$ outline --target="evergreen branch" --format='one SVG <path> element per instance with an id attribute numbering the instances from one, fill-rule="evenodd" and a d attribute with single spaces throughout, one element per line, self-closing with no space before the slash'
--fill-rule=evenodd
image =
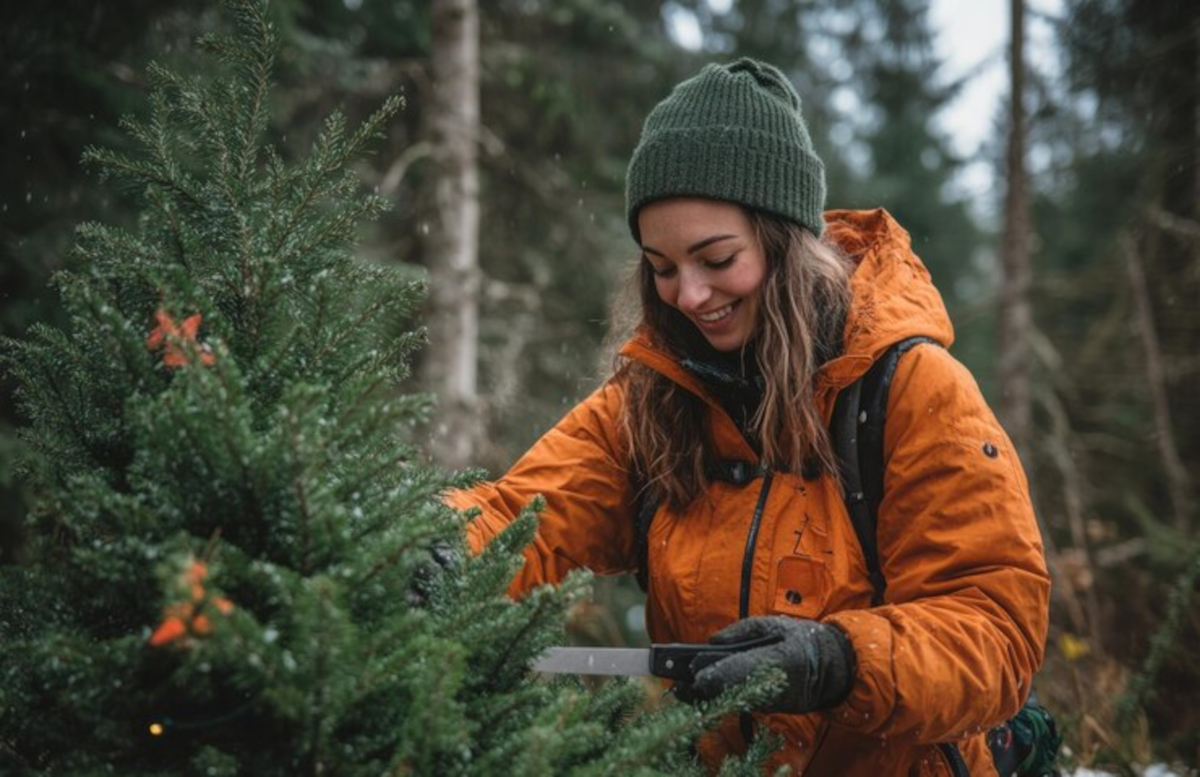
<path id="1" fill-rule="evenodd" d="M 363 203 L 336 211 L 330 215 L 317 220 L 317 227 L 307 231 L 308 237 L 281 255 L 277 255 L 275 261 L 285 264 L 295 257 L 303 256 L 330 242 L 340 242 L 352 233 L 352 227 L 377 209 L 373 204 L 365 201 Z"/>
<path id="2" fill-rule="evenodd" d="M 369 399 L 372 399 L 375 391 L 382 387 L 386 381 L 385 375 L 379 375 L 365 388 L 359 392 L 352 405 L 342 411 L 339 415 L 337 422 L 338 427 L 346 428 L 352 419 Z"/>
<path id="3" fill-rule="evenodd" d="M 256 277 L 252 267 L 253 252 L 249 225 L 243 216 L 239 221 L 238 235 L 239 239 L 238 261 L 242 276 L 242 292 L 248 304 L 259 296 L 267 281 L 267 265 L 260 265 L 262 276 Z M 258 356 L 266 307 L 262 299 L 259 299 L 260 304 L 251 306 L 253 316 L 250 341 L 250 357 L 253 361 Z"/>
<path id="4" fill-rule="evenodd" d="M 123 116 L 118 121 L 118 127 L 133 137 L 134 140 L 138 141 L 148 150 L 152 152 L 157 144 L 154 130 L 146 124 L 132 116 Z"/>
<path id="5" fill-rule="evenodd" d="M 159 191 L 151 189 L 146 194 L 147 202 L 156 209 L 166 221 L 168 242 L 165 248 L 174 252 L 174 260 L 186 271 L 191 271 L 192 263 L 186 252 L 186 244 L 183 226 L 178 220 L 175 210 Z M 165 265 L 169 263 L 160 255 L 157 260 Z"/>
<path id="6" fill-rule="evenodd" d="M 261 290 L 260 295 L 260 305 L 267 310 L 273 309 L 288 291 L 286 283 L 292 277 L 285 274 L 284 281 L 274 285 L 269 282 L 273 280 L 272 272 L 268 269 L 274 265 L 264 263 L 260 265 L 262 274 L 259 281 Z"/>
<path id="7" fill-rule="evenodd" d="M 151 61 L 147 65 L 146 74 L 148 83 L 153 91 L 182 93 L 188 91 L 185 79 L 179 74 L 155 61 Z"/>
<path id="8" fill-rule="evenodd" d="M 282 366 L 293 347 L 307 330 L 299 324 L 295 324 L 282 339 L 282 344 L 275 351 L 271 362 L 260 369 L 256 369 L 251 378 L 251 382 L 255 383 L 274 375 Z"/>
<path id="9" fill-rule="evenodd" d="M 374 112 L 363 122 L 347 144 L 344 153 L 344 160 L 348 161 L 358 155 L 363 148 L 372 140 L 383 137 L 383 128 L 386 122 L 390 119 L 404 107 L 405 101 L 403 97 L 398 95 L 394 95 L 387 98 L 381 107 Z"/>
<path id="10" fill-rule="evenodd" d="M 276 239 L 276 243 L 270 253 L 277 258 L 303 216 L 318 198 L 330 176 L 344 168 L 351 158 L 356 156 L 367 142 L 379 136 L 384 123 L 404 106 L 403 97 L 392 96 L 362 124 L 349 141 L 345 141 L 345 117 L 337 111 L 327 119 L 325 127 L 318 137 L 311 157 L 312 163 L 306 170 L 309 182 L 298 204 L 292 211 Z M 305 253 L 314 242 L 309 240 L 307 245 L 288 252 L 287 256 Z M 380 206 L 372 205 L 361 210 L 363 215 Z M 360 209 L 351 209 L 351 213 L 359 213 Z M 284 261 L 287 257 L 280 257 L 278 261 Z M 360 215 L 352 220 L 357 221 Z"/>
<path id="11" fill-rule="evenodd" d="M 82 158 L 85 163 L 95 164 L 118 176 L 123 176 L 132 181 L 156 187 L 165 192 L 172 194 L 198 210 L 203 210 L 206 204 L 182 182 L 161 174 L 159 170 L 150 165 L 141 163 L 126 156 L 106 149 L 87 147 L 84 152 Z"/>
<path id="12" fill-rule="evenodd" d="M 270 204 L 269 213 L 277 213 L 282 210 L 285 194 L 291 190 L 293 184 L 298 178 L 298 173 L 287 169 L 277 150 L 269 144 L 264 148 L 267 156 L 266 169 L 266 182 L 270 192 Z"/>
<path id="13" fill-rule="evenodd" d="M 270 252 L 273 257 L 278 257 L 285 243 L 291 236 L 293 231 L 307 213 L 308 209 L 318 200 L 321 189 L 327 178 L 342 168 L 341 160 L 333 155 L 333 150 L 340 145 L 345 123 L 344 115 L 335 111 L 326 120 L 324 129 L 320 132 L 308 162 L 304 167 L 301 179 L 307 179 L 308 184 L 304 189 L 298 203 L 291 211 Z"/>
<path id="14" fill-rule="evenodd" d="M 680 706 L 669 709 L 660 716 L 656 726 L 645 728 L 635 725 L 624 727 L 623 735 L 606 750 L 612 756 L 571 772 L 577 777 L 628 773 L 640 765 L 649 765 L 659 760 L 666 749 L 664 745 L 689 739 L 714 726 L 733 711 L 749 712 L 780 689 L 785 681 L 783 671 L 774 666 L 758 669 L 744 684 L 727 692 L 716 700 L 694 708 Z M 666 726 L 661 722 L 664 717 L 667 722 Z"/>
<path id="15" fill-rule="evenodd" d="M 366 323 L 385 310 L 391 305 L 387 298 L 380 298 L 364 308 L 354 320 L 345 326 L 314 355 L 314 361 L 320 361 L 325 358 L 326 354 L 339 348 L 347 338 L 360 332 Z M 374 357 L 367 356 L 357 361 L 353 367 L 344 371 L 339 380 L 343 380 L 355 371 L 357 367 L 370 362 Z"/>
<path id="16" fill-rule="evenodd" d="M 307 400 L 302 406 L 293 410 L 286 415 L 288 427 L 287 434 L 294 470 L 292 481 L 292 489 L 297 498 L 301 521 L 302 543 L 301 573 L 306 577 L 312 575 L 312 524 L 313 520 L 305 478 L 307 467 L 303 460 L 299 445 L 299 439 L 302 434 L 295 424 L 295 418 L 309 410 L 311 406 Z"/>
<path id="17" fill-rule="evenodd" d="M 548 597 L 538 600 L 532 613 L 528 613 L 524 623 L 513 638 L 507 641 L 498 658 L 489 669 L 485 676 L 491 678 L 497 677 L 500 669 L 507 664 L 515 646 L 522 643 L 534 627 L 535 623 L 541 623 L 546 614 L 546 610 L 553 600 Z M 487 686 L 498 692 L 500 689 L 488 683 Z"/>
<path id="18" fill-rule="evenodd" d="M 1171 590 L 1164 619 L 1152 637 L 1150 650 L 1139 673 L 1132 678 L 1117 704 L 1117 721 L 1122 729 L 1127 729 L 1131 722 L 1135 711 L 1154 697 L 1153 683 L 1162 665 L 1172 649 L 1176 647 L 1179 635 L 1197 583 L 1200 578 L 1200 548 L 1193 550 L 1190 562 Z"/>
<path id="19" fill-rule="evenodd" d="M 234 103 L 233 96 L 221 93 L 219 86 L 214 86 L 211 95 L 207 95 L 198 89 L 182 91 L 179 96 L 183 109 L 203 128 L 199 135 L 205 158 L 213 160 L 215 172 L 213 176 L 229 207 L 236 210 L 239 202 L 229 185 L 230 171 L 230 154 L 226 134 L 230 117 L 224 115 Z"/>
<path id="20" fill-rule="evenodd" d="M 229 460 L 237 465 L 236 482 L 246 485 L 247 502 L 243 499 L 243 512 L 240 517 L 243 524 L 252 526 L 263 517 L 263 508 L 259 498 L 259 488 L 252 475 L 247 458 L 237 446 L 237 441 L 240 437 L 237 425 L 240 413 L 228 411 L 237 409 L 241 397 L 240 384 L 231 380 L 228 372 L 231 361 L 224 357 L 228 354 L 218 352 L 215 369 L 196 373 L 200 379 L 200 386 L 206 389 L 210 386 L 214 376 L 220 387 L 218 395 L 223 406 L 230 410 L 218 414 L 219 421 L 224 424 L 219 436 Z M 220 473 L 219 461 L 211 461 L 203 454 L 209 450 L 192 432 L 192 426 L 184 422 L 177 427 L 187 438 L 189 444 L 185 448 L 199 453 L 195 460 L 202 462 L 209 473 Z M 212 480 L 215 476 L 210 474 L 204 480 Z"/>
<path id="21" fill-rule="evenodd" d="M 68 429 L 78 448 L 90 456 L 94 455 L 90 449 L 89 438 L 76 416 L 67 396 L 63 393 L 62 384 L 57 371 L 45 360 L 38 358 L 35 363 L 40 370 L 42 379 L 39 384 L 49 389 L 49 393 L 57 406 L 59 418 L 65 419 Z M 79 366 L 85 366 L 86 362 L 74 346 L 65 339 L 59 331 L 49 329 L 39 333 L 51 347 L 56 346 Z M 59 336 L 51 339 L 51 333 Z"/>
<path id="22" fill-rule="evenodd" d="M 112 227 L 95 222 L 84 222 L 76 227 L 77 239 L 75 249 L 84 258 L 97 262 L 107 259 L 102 253 L 91 251 L 86 241 L 94 241 L 101 247 L 116 251 L 122 251 L 129 254 L 134 261 L 149 264 L 156 262 L 159 258 L 148 245 L 132 234 L 117 227 Z"/>
<path id="23" fill-rule="evenodd" d="M 432 525 L 427 533 L 418 533 L 410 535 L 408 544 L 404 544 L 394 549 L 387 555 L 374 564 L 358 581 L 358 586 L 364 586 L 385 570 L 394 566 L 403 556 L 407 552 L 412 549 L 415 543 L 422 541 L 431 542 L 438 538 L 439 532 Z"/>
<path id="24" fill-rule="evenodd" d="M 399 503 L 388 501 L 389 510 L 387 514 L 382 514 L 376 522 L 364 524 L 354 536 L 354 541 L 360 541 L 383 530 L 395 520 L 394 515 L 405 514 L 414 509 L 417 503 L 429 499 L 430 493 L 420 492 Z M 404 466 L 408 462 L 404 456 L 399 456 L 393 459 L 382 461 L 376 469 L 366 474 L 362 479 L 366 482 L 371 483 L 382 474 L 390 469 Z M 418 484 L 418 486 L 432 486 L 431 482 Z"/>
<path id="25" fill-rule="evenodd" d="M 157 92 L 151 95 L 151 134 L 148 149 L 151 153 L 151 158 L 166 171 L 166 177 L 174 181 L 181 176 L 176 156 L 177 150 L 173 142 L 171 122 L 172 108 L 165 92 Z"/>
<path id="26" fill-rule="evenodd" d="M 108 353 L 113 353 L 114 348 L 108 347 L 115 345 L 115 356 L 124 366 L 126 375 L 135 376 L 141 374 L 143 365 L 132 363 L 128 349 L 121 346 L 121 340 L 114 338 L 104 338 L 102 342 L 104 342 Z M 96 293 L 103 296 L 103 301 L 99 303 L 91 295 L 87 295 L 85 299 L 94 319 L 98 320 L 105 315 L 105 307 L 112 309 L 119 309 L 119 303 L 102 289 L 96 289 Z M 119 321 L 123 323 L 127 323 L 124 318 L 120 316 Z"/>
<path id="27" fill-rule="evenodd" d="M 271 84 L 271 78 L 278 42 L 265 11 L 265 5 L 254 0 L 232 0 L 229 4 L 244 7 L 243 21 L 240 26 L 254 56 L 250 64 L 252 88 L 252 96 L 243 131 L 243 148 L 239 163 L 239 181 L 248 182 L 255 168 L 257 159 L 257 140 L 262 137 L 268 124 L 267 97 Z"/>
<path id="28" fill-rule="evenodd" d="M 334 619 L 327 617 L 318 617 L 318 633 L 326 639 L 318 639 L 317 652 L 317 661 L 314 668 L 315 688 L 311 691 L 316 697 L 310 705 L 312 746 L 311 759 L 311 773 L 313 777 L 320 777 L 324 772 L 322 765 L 323 720 L 320 715 L 325 711 L 327 698 L 327 684 L 328 678 L 327 665 L 330 651 L 326 647 L 328 636 L 327 632 Z M 328 592 L 322 584 L 318 592 L 318 604 L 325 609 L 331 609 Z"/>

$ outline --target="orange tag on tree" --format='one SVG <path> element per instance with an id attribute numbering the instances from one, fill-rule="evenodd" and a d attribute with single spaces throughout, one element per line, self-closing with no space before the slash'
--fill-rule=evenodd
<path id="1" fill-rule="evenodd" d="M 185 644 L 195 637 L 205 636 L 211 632 L 211 623 L 207 613 L 210 605 L 223 615 L 229 615 L 234 605 L 225 597 L 208 598 L 203 585 L 207 572 L 207 566 L 203 561 L 194 560 L 180 578 L 189 594 L 189 601 L 172 604 L 165 608 L 164 617 L 149 639 L 149 645 L 156 647 L 181 641 Z"/>
<path id="2" fill-rule="evenodd" d="M 168 367 L 182 367 L 191 362 L 189 349 L 183 348 L 183 343 L 190 345 L 198 354 L 201 365 L 212 365 L 215 361 L 215 356 L 207 345 L 197 342 L 196 338 L 202 319 L 201 313 L 197 313 L 185 319 L 181 324 L 177 324 L 166 311 L 160 308 L 155 313 L 156 325 L 146 340 L 147 347 L 152 350 L 163 349 L 163 364 Z"/>

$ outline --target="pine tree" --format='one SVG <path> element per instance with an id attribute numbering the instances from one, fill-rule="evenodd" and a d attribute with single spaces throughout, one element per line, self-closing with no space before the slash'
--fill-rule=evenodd
<path id="1" fill-rule="evenodd" d="M 408 322 L 422 295 L 421 283 L 395 267 L 371 266 L 352 255 L 357 226 L 386 209 L 347 169 L 402 104 L 391 99 L 355 130 L 339 114 L 329 118 L 306 159 L 289 163 L 267 142 L 275 33 L 260 0 L 228 0 L 233 32 L 199 42 L 225 66 L 218 77 L 189 77 L 152 65 L 150 115 L 124 123 L 142 150 L 132 155 L 91 148 L 84 157 L 107 179 L 127 186 L 145 204 L 134 228 L 83 224 L 76 237 L 77 272 L 56 277 L 70 323 L 62 329 L 36 325 L 25 340 L 4 342 L 3 363 L 17 382 L 32 457 L 25 464 L 35 495 L 26 563 L 0 567 L 0 770 L 7 774 L 377 775 L 382 774 L 685 774 L 699 770 L 687 746 L 701 730 L 770 690 L 772 676 L 707 709 L 675 705 L 644 713 L 636 684 L 611 682 L 590 693 L 575 679 L 534 679 L 526 667 L 548 645 L 561 640 L 565 613 L 588 589 L 586 574 L 512 602 L 503 594 L 535 529 L 537 504 L 477 558 L 465 553 L 461 517 L 440 504 L 440 490 L 468 481 L 426 468 L 410 431 L 427 413 L 428 400 L 397 390 L 422 333 L 393 334 Z M 768 747 L 761 743 L 747 759 L 725 764 L 724 774 L 753 773 Z"/>

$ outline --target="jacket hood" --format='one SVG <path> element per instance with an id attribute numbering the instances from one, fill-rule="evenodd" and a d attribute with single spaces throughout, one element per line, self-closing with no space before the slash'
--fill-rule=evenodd
<path id="1" fill-rule="evenodd" d="M 912 249 L 910 236 L 885 209 L 864 210 L 834 210 L 825 212 L 826 230 L 824 238 L 834 243 L 856 266 L 851 282 L 852 301 L 848 312 L 842 354 L 825 365 L 817 377 L 818 393 L 835 391 L 851 383 L 867 371 L 875 360 L 893 344 L 912 336 L 928 336 L 948 348 L 953 340 L 953 328 L 940 294 L 934 286 L 928 271 Z M 645 332 L 639 332 L 621 350 L 622 355 L 633 358 L 670 377 L 682 386 L 702 396 L 709 393 L 670 356 L 653 345 Z"/>
<path id="2" fill-rule="evenodd" d="M 867 371 L 872 363 L 893 344 L 912 336 L 927 336 L 949 348 L 954 338 L 953 327 L 941 296 L 933 284 L 928 270 L 913 251 L 910 236 L 885 209 L 864 211 L 836 210 L 826 212 L 826 238 L 838 246 L 857 266 L 851 279 L 852 300 L 846 323 L 843 354 L 825 365 L 818 377 L 818 386 L 837 389 L 849 384 Z"/>

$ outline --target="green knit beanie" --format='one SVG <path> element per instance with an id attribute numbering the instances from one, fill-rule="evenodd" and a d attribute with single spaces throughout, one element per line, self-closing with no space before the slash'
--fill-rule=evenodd
<path id="1" fill-rule="evenodd" d="M 776 67 L 746 57 L 727 65 L 708 64 L 696 76 L 681 83 L 649 113 L 627 171 L 626 202 L 629 225 L 635 240 L 639 240 L 638 211 L 652 201 L 681 196 L 702 197 L 732 202 L 785 217 L 820 235 L 824 227 L 823 214 L 826 190 L 823 162 L 814 153 L 811 139 L 800 110 L 800 99 L 786 77 Z"/>

